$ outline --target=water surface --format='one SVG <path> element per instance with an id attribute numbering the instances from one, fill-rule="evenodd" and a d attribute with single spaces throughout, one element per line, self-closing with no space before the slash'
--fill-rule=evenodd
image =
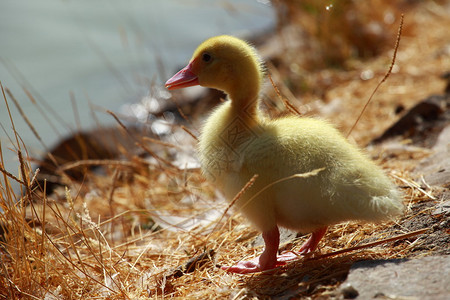
<path id="1" fill-rule="evenodd" d="M 225 0 L 221 1 L 203 0 L 184 1 L 180 0 L 144 0 L 122 1 L 118 0 L 74 1 L 53 0 L 25 1 L 4 0 L 0 5 L 0 82 L 11 91 L 47 146 L 51 146 L 79 126 L 83 129 L 95 127 L 96 123 L 91 112 L 93 106 L 118 112 L 122 105 L 137 102 L 149 93 L 150 84 L 161 85 L 176 68 L 186 63 L 195 47 L 207 37 L 220 34 L 233 34 L 243 36 L 251 36 L 269 29 L 273 24 L 274 16 L 266 1 L 246 0 Z M 13 135 L 4 99 L 0 103 L 0 122 L 4 129 L 0 129 L 0 140 L 7 169 L 16 175 L 17 161 L 8 137 Z M 33 155 L 42 155 L 45 150 L 19 115 L 11 100 L 9 103 L 17 131 Z M 24 88 L 30 91 L 45 112 L 47 120 L 25 94 Z M 102 124 L 114 123 L 112 117 L 100 111 L 95 115 Z"/>

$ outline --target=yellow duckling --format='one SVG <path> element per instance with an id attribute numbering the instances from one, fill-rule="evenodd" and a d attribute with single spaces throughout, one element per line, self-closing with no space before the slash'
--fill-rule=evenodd
<path id="1" fill-rule="evenodd" d="M 207 40 L 198 47 L 188 65 L 166 82 L 166 87 L 170 90 L 197 85 L 218 89 L 227 93 L 229 99 L 218 106 L 208 118 L 201 132 L 199 144 L 199 155 L 204 174 L 221 188 L 228 199 L 232 199 L 254 175 L 258 175 L 253 185 L 243 193 L 236 203 L 238 207 L 262 233 L 266 246 L 261 256 L 250 261 L 241 261 L 237 265 L 223 268 L 228 271 L 238 273 L 250 273 L 271 269 L 284 264 L 293 258 L 290 254 L 277 255 L 279 244 L 279 225 L 294 230 L 312 232 L 311 238 L 300 248 L 300 255 L 314 251 L 330 225 L 349 220 L 376 221 L 390 218 L 402 212 L 403 207 L 396 188 L 382 171 L 365 155 L 352 145 L 333 127 L 321 120 L 292 116 L 272 120 L 262 115 L 258 107 L 260 89 L 263 78 L 263 68 L 254 48 L 240 39 L 229 36 L 217 36 Z M 311 172 L 316 170 L 316 174 L 309 176 L 292 176 Z"/>

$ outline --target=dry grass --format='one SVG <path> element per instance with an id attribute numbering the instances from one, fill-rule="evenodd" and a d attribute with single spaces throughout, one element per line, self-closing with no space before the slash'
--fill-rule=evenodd
<path id="1" fill-rule="evenodd" d="M 351 14 L 359 18 L 377 22 L 383 29 L 381 34 L 389 36 L 381 41 L 364 44 L 375 49 L 371 52 L 382 51 L 379 55 L 358 57 L 358 51 L 349 51 L 349 55 L 341 56 L 339 65 L 328 63 L 325 58 L 327 50 L 333 53 L 341 51 L 340 47 L 332 44 L 332 38 L 328 36 L 313 36 L 314 30 L 299 26 L 308 20 L 312 27 L 322 26 L 329 27 L 326 31 L 337 38 L 344 40 L 346 36 L 356 35 L 353 31 L 369 25 L 355 26 L 333 25 L 338 22 L 345 23 L 347 17 L 333 11 L 329 14 L 322 5 L 317 13 L 304 17 L 305 10 L 295 10 L 292 3 L 307 3 L 308 1 L 280 1 L 289 4 L 290 9 L 296 11 L 295 17 L 279 31 L 267 48 L 263 46 L 263 51 L 272 62 L 269 66 L 269 71 L 283 94 L 303 113 L 319 115 L 331 120 L 344 132 L 348 132 L 372 92 L 385 74 L 391 61 L 401 14 L 405 14 L 403 32 L 398 53 L 393 71 L 386 84 L 382 85 L 358 125 L 351 137 L 363 145 L 382 132 L 397 119 L 396 108 L 401 106 L 407 109 L 429 95 L 442 93 L 446 83 L 438 77 L 450 69 L 448 42 L 449 35 L 446 29 L 450 24 L 445 2 L 441 5 L 435 1 L 424 1 L 418 5 L 407 5 L 407 1 L 373 0 L 375 1 L 338 1 L 342 3 L 354 4 L 348 11 L 359 10 Z M 270 86 L 266 89 L 267 99 L 276 99 L 275 91 Z M 265 100 L 269 107 L 282 108 L 283 104 Z M 355 47 L 351 40 L 345 40 L 345 47 Z M 383 21 L 386 14 L 390 15 L 388 24 Z M 327 22 L 319 22 L 326 17 L 331 20 Z M 322 3 L 319 1 L 309 1 L 314 3 Z"/>
<path id="2" fill-rule="evenodd" d="M 379 258 L 399 258 L 429 254 L 433 251 L 415 253 L 414 249 L 423 244 L 423 236 L 405 237 L 398 241 L 344 253 L 303 258 L 272 274 L 236 275 L 221 271 L 215 264 L 226 265 L 257 255 L 263 248 L 252 244 L 257 232 L 217 194 L 213 186 L 204 180 L 198 169 L 175 167 L 171 150 L 182 152 L 194 146 L 195 140 L 183 128 L 174 126 L 174 134 L 181 135 L 180 144 L 173 147 L 161 142 L 162 150 L 153 150 L 155 140 L 140 138 L 136 141 L 151 159 L 146 160 L 125 152 L 126 161 L 110 161 L 103 167 L 104 175 L 88 173 L 82 183 L 67 181 L 68 189 L 61 188 L 46 196 L 46 186 L 36 187 L 26 151 L 16 134 L 16 145 L 20 161 L 21 177 L 17 178 L 6 172 L 1 156 L 0 203 L 0 254 L 1 260 L 0 299 L 129 299 L 150 298 L 217 299 L 267 298 L 281 294 L 303 297 L 331 297 L 354 261 Z M 354 44 L 350 25 L 338 23 L 344 12 L 361 10 L 361 18 L 383 18 L 387 1 L 369 1 L 377 7 L 345 1 L 342 7 L 336 8 L 337 16 L 331 18 L 316 11 L 309 13 L 302 7 L 294 7 L 297 2 L 286 1 L 291 18 L 284 28 L 292 26 L 299 17 L 308 34 L 308 41 L 316 39 L 315 46 L 330 42 L 326 49 L 337 48 L 338 59 L 333 51 L 322 53 L 326 65 L 321 66 L 315 56 L 306 64 L 311 73 L 308 80 L 300 71 L 305 63 L 282 56 L 276 59 L 277 69 L 271 72 L 284 96 L 286 89 L 295 98 L 289 99 L 296 107 L 331 119 L 345 131 L 349 130 L 368 97 L 388 69 L 395 40 L 396 23 L 393 29 L 371 43 Z M 405 34 L 402 39 L 394 72 L 375 97 L 352 134 L 352 138 L 363 144 L 380 133 L 395 119 L 394 108 L 399 105 L 409 107 L 424 97 L 441 91 L 444 85 L 437 78 L 441 72 L 450 70 L 447 29 L 450 25 L 449 17 L 440 13 L 439 4 L 431 1 L 405 9 Z M 423 154 L 379 156 L 379 161 L 403 190 L 408 212 L 398 223 L 370 224 L 345 223 L 331 227 L 320 246 L 320 253 L 325 254 L 410 232 L 405 223 L 430 214 L 430 208 L 411 210 L 418 205 L 431 202 L 439 190 L 416 184 L 409 171 Z M 204 253 L 210 254 L 212 261 L 204 261 L 191 272 L 179 272 L 188 261 Z M 296 250 L 306 237 L 302 237 L 297 241 L 282 246 L 286 250 Z M 335 41 L 330 30 L 339 25 L 345 33 Z M 338 60 L 346 68 L 328 69 L 329 60 Z M 19 182 L 23 197 L 13 194 L 13 182 Z M 291 82 L 306 82 L 307 89 L 293 89 Z M 317 28 L 320 18 L 326 18 L 328 28 Z M 361 75 L 369 70 L 373 76 L 363 81 Z M 84 161 L 77 164 L 106 164 L 98 161 Z M 354 49 L 360 52 L 365 61 L 354 55 Z M 392 14 L 398 18 L 398 5 Z M 295 100 L 300 94 L 303 99 L 301 103 Z M 379 146 L 373 153 L 383 152 Z M 61 170 L 74 167 L 66 164 Z M 338 100 L 338 106 L 329 105 Z M 287 37 L 280 32 L 279 37 Z"/>

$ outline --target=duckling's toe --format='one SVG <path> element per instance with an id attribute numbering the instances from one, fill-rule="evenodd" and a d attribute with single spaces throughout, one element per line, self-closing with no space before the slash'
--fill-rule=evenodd
<path id="1" fill-rule="evenodd" d="M 257 257 L 253 259 L 248 261 L 241 261 L 236 264 L 237 265 L 231 266 L 222 266 L 221 269 L 231 273 L 242 274 L 248 274 L 266 271 L 274 270 L 279 267 L 286 265 L 286 260 L 285 262 L 283 258 L 281 259 L 276 261 L 276 263 L 270 266 L 261 267 L 260 262 L 260 257 Z M 290 260 L 294 259 L 291 254 L 289 257 L 289 261 Z"/>
<path id="2" fill-rule="evenodd" d="M 292 252 L 285 252 L 277 256 L 275 263 L 268 264 L 268 263 L 261 262 L 261 256 L 248 261 L 239 261 L 236 265 L 232 266 L 222 266 L 221 269 L 231 273 L 243 274 L 247 274 L 259 272 L 269 272 L 278 268 L 284 266 L 288 263 L 286 262 L 292 261 L 298 259 L 298 254 Z"/>
<path id="3" fill-rule="evenodd" d="M 231 273 L 244 274 L 260 272 L 261 270 L 259 263 L 259 257 L 257 257 L 249 261 L 241 261 L 236 264 L 237 265 L 231 266 L 222 266 L 221 269 Z"/>

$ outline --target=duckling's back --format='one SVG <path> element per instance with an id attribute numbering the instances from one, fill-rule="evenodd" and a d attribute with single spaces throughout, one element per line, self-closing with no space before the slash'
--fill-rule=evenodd
<path id="1" fill-rule="evenodd" d="M 376 221 L 389 218 L 400 213 L 402 209 L 402 205 L 395 187 L 381 169 L 355 147 L 348 142 L 335 128 L 322 121 L 309 118 L 298 118 L 292 117 L 269 122 L 269 128 L 274 128 L 275 134 L 271 134 L 270 130 L 266 131 L 277 140 L 279 155 L 275 154 L 275 166 L 282 166 L 276 169 L 283 170 L 278 176 L 283 177 L 289 176 L 293 173 L 304 173 L 320 168 L 325 168 L 315 176 L 304 178 L 297 178 L 281 183 L 275 188 L 277 197 L 283 204 L 277 207 L 279 214 L 285 214 L 279 219 L 294 223 L 299 219 L 306 220 L 306 224 L 325 223 L 320 225 L 327 225 L 347 220 L 357 220 Z M 291 216 L 293 210 L 297 215 L 301 210 L 302 218 Z M 252 162 L 251 165 L 258 166 L 258 162 Z M 303 201 L 297 201 L 301 197 Z"/>

